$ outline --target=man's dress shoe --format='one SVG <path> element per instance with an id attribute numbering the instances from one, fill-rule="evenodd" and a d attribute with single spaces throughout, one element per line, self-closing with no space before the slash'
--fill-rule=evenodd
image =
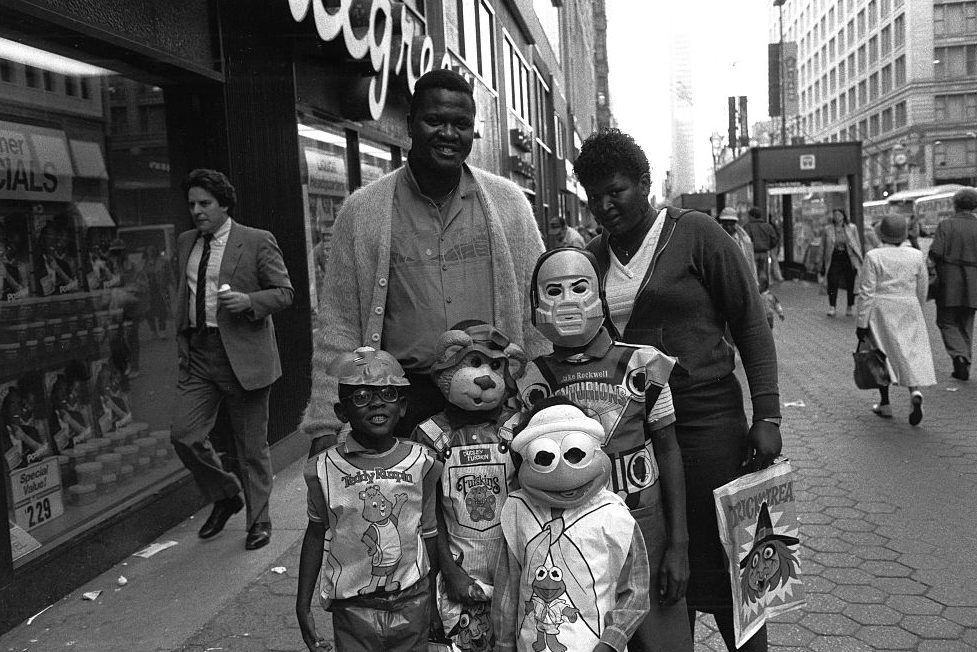
<path id="1" fill-rule="evenodd" d="M 254 550 L 265 546 L 270 542 L 271 534 L 271 524 L 267 522 L 256 522 L 250 529 L 246 538 L 245 546 L 247 550 Z"/>
<path id="2" fill-rule="evenodd" d="M 215 503 L 212 511 L 206 522 L 200 529 L 198 534 L 201 539 L 208 539 L 216 535 L 221 532 L 229 518 L 234 514 L 241 510 L 244 506 L 242 498 L 238 495 L 234 497 L 220 500 Z"/>

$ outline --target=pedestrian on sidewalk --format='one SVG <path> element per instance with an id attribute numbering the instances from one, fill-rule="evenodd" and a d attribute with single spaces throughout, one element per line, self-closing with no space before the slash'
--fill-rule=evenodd
<path id="1" fill-rule="evenodd" d="M 391 354 L 368 346 L 341 354 L 328 369 L 338 383 L 338 401 L 332 406 L 340 422 L 350 424 L 349 437 L 307 460 L 304 474 L 308 489 L 308 525 L 302 545 L 295 613 L 308 650 L 328 649 L 328 644 L 317 632 L 311 608 L 317 578 L 322 571 L 320 598 L 332 615 L 335 644 L 339 651 L 413 652 L 426 649 L 429 633 L 443 631 L 436 606 L 435 577 L 438 572 L 436 491 L 443 465 L 425 445 L 394 437 L 397 424 L 406 412 L 408 381 L 401 366 Z M 327 531 L 331 533 L 326 566 L 322 564 Z"/>
<path id="2" fill-rule="evenodd" d="M 751 206 L 748 210 L 749 220 L 743 227 L 753 243 L 753 254 L 758 275 L 765 275 L 769 279 L 770 258 L 772 253 L 780 243 L 780 236 L 775 226 L 763 218 L 761 211 L 755 206 Z"/>
<path id="3" fill-rule="evenodd" d="M 836 208 L 832 211 L 830 224 L 826 226 L 822 234 L 822 256 L 821 275 L 826 277 L 829 306 L 827 313 L 829 317 L 835 317 L 838 290 L 843 287 L 847 294 L 846 316 L 852 316 L 855 299 L 855 281 L 863 260 L 863 253 L 856 226 L 850 222 L 845 210 Z"/>
<path id="4" fill-rule="evenodd" d="M 271 315 L 291 305 L 294 291 L 277 242 L 270 232 L 244 226 L 229 217 L 236 204 L 236 189 L 222 172 L 198 168 L 190 173 L 183 186 L 195 228 L 182 233 L 178 239 L 179 282 L 176 320 L 179 366 L 177 393 L 171 437 L 175 450 L 206 498 L 215 505 L 198 536 L 206 540 L 220 533 L 231 516 L 247 505 L 245 548 L 251 550 L 266 546 L 272 534 L 269 507 L 273 476 L 267 434 L 269 388 L 282 374 Z M 242 480 L 224 468 L 209 439 L 221 405 L 226 401 L 233 431 L 234 450 L 239 459 Z"/>
<path id="5" fill-rule="evenodd" d="M 739 225 L 739 219 L 734 208 L 726 207 L 720 213 L 717 219 L 720 225 L 733 239 L 742 252 L 753 275 L 759 279 L 757 275 L 756 259 L 754 255 L 754 248 L 753 243 L 749 235 L 743 227 Z"/>
<path id="6" fill-rule="evenodd" d="M 975 310 L 977 306 L 977 189 L 964 187 L 953 195 L 955 214 L 939 224 L 928 253 L 936 264 L 939 281 L 939 288 L 936 296 L 937 322 L 946 350 L 953 362 L 952 376 L 960 380 L 968 380 L 971 362 L 972 342 Z"/>
<path id="7" fill-rule="evenodd" d="M 908 222 L 903 216 L 887 215 L 878 228 L 882 246 L 867 253 L 861 273 L 856 334 L 859 340 L 871 337 L 886 357 L 886 363 L 892 383 L 907 387 L 910 393 L 910 406 L 909 423 L 914 426 L 919 424 L 923 417 L 921 387 L 936 384 L 932 355 L 922 309 L 928 289 L 928 272 L 923 254 L 908 243 Z M 887 418 L 892 416 L 888 386 L 879 387 L 880 401 L 872 408 L 875 414 Z"/>
<path id="8" fill-rule="evenodd" d="M 584 142 L 573 168 L 588 195 L 588 206 L 605 231 L 586 247 L 596 256 L 605 286 L 610 320 L 623 343 L 651 345 L 679 360 L 669 378 L 676 418 L 675 429 L 684 464 L 690 571 L 687 598 L 690 624 L 694 626 L 697 611 L 712 613 L 728 650 L 736 650 L 730 578 L 719 534 L 712 490 L 748 471 L 769 466 L 782 449 L 776 349 L 757 287 L 741 249 L 710 216 L 697 211 L 665 207 L 658 211 L 649 204 L 651 183 L 648 159 L 632 137 L 613 128 L 595 132 Z M 742 358 L 752 397 L 752 425 L 747 421 L 741 387 L 735 375 L 734 347 L 725 339 L 727 328 Z M 747 652 L 764 652 L 768 649 L 766 628 L 762 627 L 740 650 Z"/>

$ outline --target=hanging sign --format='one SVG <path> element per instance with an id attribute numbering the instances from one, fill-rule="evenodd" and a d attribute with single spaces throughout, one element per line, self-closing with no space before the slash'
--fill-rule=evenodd
<path id="1" fill-rule="evenodd" d="M 371 67 L 377 74 L 364 84 L 355 88 L 348 102 L 349 118 L 367 117 L 379 121 L 384 108 L 391 76 L 401 76 L 405 79 L 408 92 L 412 94 L 417 78 L 434 68 L 434 42 L 425 33 L 419 20 L 398 0 L 287 0 L 293 19 L 302 23 L 311 9 L 317 33 L 323 41 L 330 42 L 342 35 L 346 50 L 353 59 L 363 59 L 368 56 Z"/>
<path id="2" fill-rule="evenodd" d="M 68 153 L 67 142 L 63 131 L 0 121 L 0 199 L 35 201 L 59 201 L 66 202 L 71 200 L 73 171 Z"/>

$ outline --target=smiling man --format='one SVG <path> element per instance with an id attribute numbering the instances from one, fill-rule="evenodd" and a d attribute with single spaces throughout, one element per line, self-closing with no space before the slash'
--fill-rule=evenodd
<path id="1" fill-rule="evenodd" d="M 437 337 L 456 323 L 474 318 L 497 326 L 533 356 L 545 352 L 548 346 L 530 322 L 528 288 L 535 260 L 543 250 L 543 241 L 523 192 L 515 183 L 466 164 L 474 140 L 475 104 L 471 85 L 454 71 L 440 69 L 424 74 L 416 83 L 408 117 L 408 132 L 412 142 L 407 164 L 352 194 L 345 202 L 335 222 L 331 257 L 327 262 L 315 341 L 312 396 L 302 427 L 313 438 L 313 453 L 333 442 L 341 424 L 332 412 L 337 390 L 336 380 L 326 370 L 339 353 L 366 345 L 388 350 L 402 365 L 412 385 L 407 414 L 399 423 L 397 436 L 407 437 L 416 424 L 444 409 L 444 398 L 430 376 Z"/>

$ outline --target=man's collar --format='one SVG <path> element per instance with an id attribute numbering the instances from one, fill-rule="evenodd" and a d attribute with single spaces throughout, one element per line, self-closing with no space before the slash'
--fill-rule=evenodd
<path id="1" fill-rule="evenodd" d="M 461 197 L 465 197 L 471 192 L 473 175 L 467 163 L 463 163 L 458 188 L 458 192 Z M 409 187 L 420 196 L 426 197 L 433 200 L 425 194 L 421 190 L 413 173 L 409 159 L 404 165 L 404 175 Z"/>
<path id="2" fill-rule="evenodd" d="M 589 360 L 603 358 L 613 346 L 614 342 L 606 328 L 602 326 L 599 332 L 587 346 L 583 348 L 567 348 L 554 345 L 553 350 L 553 355 L 559 362 L 585 362 Z"/>
<path id="3" fill-rule="evenodd" d="M 233 219 L 229 216 L 213 234 L 213 239 L 220 242 L 224 242 L 230 232 L 233 221 Z M 198 237 L 202 237 L 204 235 L 198 231 Z"/>

